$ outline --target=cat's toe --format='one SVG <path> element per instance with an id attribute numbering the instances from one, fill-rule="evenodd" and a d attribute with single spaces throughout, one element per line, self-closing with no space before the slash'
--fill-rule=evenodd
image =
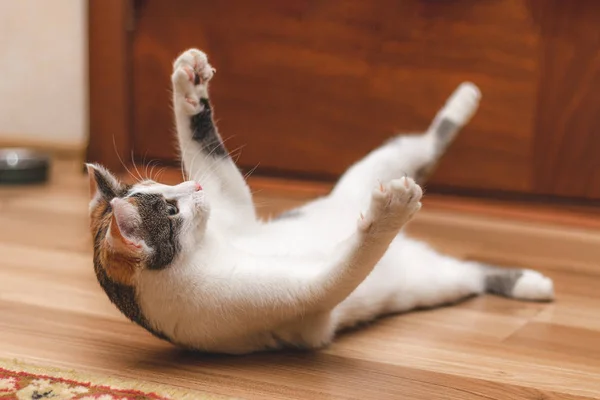
<path id="1" fill-rule="evenodd" d="M 194 82 L 195 80 L 195 72 L 191 67 L 187 66 L 183 66 L 181 69 L 187 74 L 188 79 L 190 82 Z"/>
<path id="2" fill-rule="evenodd" d="M 372 191 L 372 200 L 380 203 L 384 203 L 387 202 L 389 198 L 389 194 L 384 184 L 383 183 L 379 183 Z"/>
<path id="3" fill-rule="evenodd" d="M 174 71 L 171 77 L 172 81 L 176 88 L 183 91 L 191 89 L 193 85 L 194 80 L 195 76 L 195 73 L 191 67 L 187 66 L 183 66 L 174 70 Z"/>
<path id="4" fill-rule="evenodd" d="M 173 65 L 174 70 L 184 67 L 185 68 L 191 68 L 195 73 L 193 80 L 194 85 L 202 84 L 207 81 L 210 80 L 216 71 L 210 64 L 209 65 L 207 54 L 197 49 L 189 49 L 181 54 L 175 61 Z"/>
<path id="5" fill-rule="evenodd" d="M 208 63 L 208 58 L 206 54 L 200 50 L 194 48 L 190 48 L 180 54 L 174 62 L 173 69 L 176 69 L 183 65 L 189 65 L 193 67 L 197 66 L 200 63 Z"/>
<path id="6" fill-rule="evenodd" d="M 420 200 L 422 196 L 422 189 L 412 178 L 404 177 L 404 178 L 393 180 L 385 184 L 380 183 L 373 189 L 372 193 L 371 204 L 368 211 L 365 216 L 361 215 L 358 222 L 359 229 L 363 231 L 368 231 L 372 230 L 390 232 L 396 231 L 416 213 L 421 207 Z"/>
<path id="7" fill-rule="evenodd" d="M 413 203 L 419 203 L 422 197 L 422 189 L 412 178 L 406 177 L 390 181 L 390 192 L 392 199 L 391 198 L 392 203 L 396 203 L 400 206 L 407 205 Z"/>

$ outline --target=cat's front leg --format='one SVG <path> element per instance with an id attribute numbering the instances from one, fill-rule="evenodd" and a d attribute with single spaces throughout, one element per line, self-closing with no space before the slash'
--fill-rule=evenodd
<path id="1" fill-rule="evenodd" d="M 208 92 L 208 84 L 216 71 L 209 63 L 205 53 L 196 49 L 190 49 L 181 54 L 174 62 L 172 78 L 173 92 L 173 105 L 177 130 L 177 134 L 182 161 L 189 178 L 200 182 L 206 191 L 209 201 L 219 204 L 215 211 L 217 215 L 221 209 L 240 223 L 239 217 L 249 220 L 256 219 L 251 193 L 242 175 L 227 151 L 213 118 L 213 111 Z"/>
<path id="2" fill-rule="evenodd" d="M 208 84 L 216 71 L 208 62 L 206 54 L 198 50 L 192 49 L 181 54 L 174 62 L 172 78 L 174 111 L 177 123 L 182 122 L 181 131 L 178 129 L 180 144 L 194 145 L 199 147 L 204 156 L 223 157 L 227 155 L 227 151 L 213 121 L 212 109 L 208 95 Z M 188 173 L 192 174 L 198 171 L 190 171 L 195 167 L 191 164 L 186 166 Z"/>
<path id="3" fill-rule="evenodd" d="M 413 179 L 406 177 L 379 184 L 372 192 L 370 205 L 365 214 L 361 213 L 358 220 L 356 232 L 336 249 L 334 258 L 324 273 L 323 278 L 322 297 L 318 302 L 320 309 L 331 309 L 347 297 L 370 273 L 387 250 L 390 244 L 402 228 L 415 214 L 421 207 L 422 189 Z"/>

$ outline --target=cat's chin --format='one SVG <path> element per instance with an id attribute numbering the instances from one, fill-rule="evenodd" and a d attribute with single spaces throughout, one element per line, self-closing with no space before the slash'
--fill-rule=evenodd
<path id="1" fill-rule="evenodd" d="M 201 233 L 197 233 L 196 236 L 202 236 L 208 219 L 210 214 L 210 207 L 203 192 L 195 192 L 191 197 L 190 209 L 192 210 L 191 214 L 190 226 L 194 232 L 203 232 Z"/>
<path id="2" fill-rule="evenodd" d="M 192 196 L 192 207 L 194 211 L 194 215 L 197 217 L 201 217 L 204 219 L 206 219 L 210 211 L 210 208 L 205 196 L 204 192 L 195 192 Z"/>
<path id="3" fill-rule="evenodd" d="M 189 216 L 190 216 L 194 219 L 206 219 L 210 211 L 209 205 L 207 201 L 205 193 L 203 191 L 199 191 L 195 192 L 188 197 L 180 201 L 182 210 L 188 210 L 183 212 Z"/>

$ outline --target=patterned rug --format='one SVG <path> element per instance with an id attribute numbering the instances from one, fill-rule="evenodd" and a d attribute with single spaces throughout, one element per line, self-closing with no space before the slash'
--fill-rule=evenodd
<path id="1" fill-rule="evenodd" d="M 222 397 L 212 396 L 193 391 L 145 382 L 131 381 L 106 377 L 100 377 L 52 368 L 29 365 L 15 361 L 0 360 L 0 399 L 35 400 L 49 399 L 58 400 L 165 400 L 179 400 L 196 399 L 200 400 L 217 399 L 225 399 Z"/>

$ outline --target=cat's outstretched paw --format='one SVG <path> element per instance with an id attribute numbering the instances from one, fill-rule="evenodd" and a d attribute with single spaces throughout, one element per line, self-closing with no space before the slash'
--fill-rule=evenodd
<path id="1" fill-rule="evenodd" d="M 407 177 L 399 179 L 393 180 L 386 184 L 380 184 L 373 191 L 370 207 L 366 214 L 361 216 L 358 222 L 359 229 L 364 232 L 396 232 L 400 230 L 404 224 L 410 220 L 421 207 L 422 188 L 411 178 Z"/>
<path id="2" fill-rule="evenodd" d="M 523 273 L 515 283 L 512 291 L 511 296 L 518 299 L 540 301 L 548 301 L 554 299 L 554 288 L 553 281 L 549 278 L 536 271 L 530 270 L 523 270 Z"/>
<path id="3" fill-rule="evenodd" d="M 187 113 L 191 115 L 197 114 L 203 110 L 203 106 L 200 99 L 204 98 L 208 98 L 207 84 L 216 71 L 208 62 L 207 55 L 202 51 L 195 49 L 189 49 L 181 54 L 174 62 L 173 67 L 172 81 L 175 100 L 175 107 L 180 107 Z"/>
<path id="4" fill-rule="evenodd" d="M 442 112 L 444 118 L 449 120 L 456 125 L 461 126 L 465 126 L 471 119 L 477 110 L 478 108 L 481 97 L 481 92 L 477 86 L 469 82 L 463 82 L 454 92 L 448 100 Z M 444 133 L 443 130 L 437 133 Z"/>

